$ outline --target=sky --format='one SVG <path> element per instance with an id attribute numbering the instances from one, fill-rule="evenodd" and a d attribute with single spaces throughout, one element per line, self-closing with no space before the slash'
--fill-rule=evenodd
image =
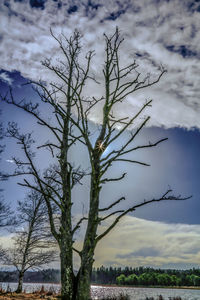
<path id="1" fill-rule="evenodd" d="M 153 99 L 153 106 L 145 113 L 151 116 L 150 121 L 136 141 L 139 145 L 146 141 L 154 141 L 168 136 L 168 140 L 153 149 L 141 151 L 138 155 L 144 162 L 150 163 L 151 167 L 135 166 L 124 164 L 116 164 L 110 172 L 117 175 L 127 171 L 127 178 L 119 184 L 106 186 L 102 192 L 102 206 L 109 200 L 125 195 L 127 200 L 123 205 L 129 207 L 133 201 L 138 202 L 160 196 L 170 187 L 178 195 L 193 196 L 189 201 L 167 202 L 146 206 L 127 216 L 108 237 L 98 245 L 95 255 L 95 265 L 132 266 L 146 266 L 180 268 L 199 267 L 200 255 L 200 206 L 199 185 L 200 163 L 199 157 L 200 143 L 200 76 L 200 1 L 180 0 L 147 0 L 107 1 L 15 0 L 2 0 L 0 4 L 0 91 L 3 95 L 12 86 L 16 99 L 25 98 L 34 102 L 38 100 L 31 87 L 22 85 L 29 79 L 51 81 L 56 79 L 41 66 L 41 61 L 46 58 L 58 59 L 62 58 L 56 42 L 50 34 L 50 27 L 56 35 L 63 34 L 70 36 L 76 28 L 83 34 L 82 47 L 84 53 L 90 50 L 96 50 L 92 70 L 101 83 L 104 46 L 103 33 L 112 34 L 117 25 L 124 40 L 120 54 L 120 60 L 123 66 L 135 58 L 139 66 L 137 70 L 145 74 L 150 73 L 153 80 L 158 75 L 160 65 L 167 70 L 158 84 L 127 97 L 126 102 L 116 108 L 115 113 L 118 117 L 132 116 L 147 99 Z M 1 103 L 2 113 L 1 117 L 5 125 L 10 120 L 17 121 L 23 130 L 33 131 L 37 140 L 42 140 L 46 132 L 38 129 L 29 116 L 10 106 Z M 4 197 L 15 209 L 17 200 L 24 196 L 25 191 L 16 184 L 16 180 L 13 179 L 3 183 Z M 12 141 L 6 141 L 7 147 L 3 155 L 1 165 L 3 170 L 13 170 L 12 155 L 20 155 L 20 151 Z M 86 180 L 82 188 L 74 190 L 74 197 L 79 198 L 81 193 L 86 199 L 90 184 Z M 93 85 L 86 89 L 86 94 L 97 96 L 102 94 L 102 87 Z M 91 116 L 91 126 L 102 121 L 98 108 Z M 74 207 L 74 215 L 79 214 L 85 204 L 77 202 Z M 48 165 L 50 157 L 42 155 L 42 164 Z M 121 145 L 124 141 L 122 137 L 115 146 Z M 73 160 L 81 150 L 76 149 Z M 86 159 L 82 153 L 81 164 Z M 2 234 L 2 241 L 9 239 Z"/>

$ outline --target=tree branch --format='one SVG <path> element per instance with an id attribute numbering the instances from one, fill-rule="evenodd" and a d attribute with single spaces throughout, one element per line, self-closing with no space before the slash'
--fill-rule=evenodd
<path id="1" fill-rule="evenodd" d="M 120 198 L 109 206 L 108 207 L 99 209 L 99 212 L 106 211 L 110 209 L 114 206 L 118 204 L 122 201 L 125 200 L 125 197 L 122 197 Z"/>
<path id="2" fill-rule="evenodd" d="M 169 195 L 172 191 L 173 190 L 169 189 L 159 198 L 158 199 L 144 200 L 144 202 L 138 204 L 131 207 L 126 210 L 123 211 L 114 221 L 105 231 L 96 238 L 96 243 L 97 243 L 111 231 L 117 224 L 120 220 L 122 218 L 130 212 L 132 212 L 138 208 L 151 203 L 163 201 L 168 200 L 166 201 L 179 200 L 177 201 L 187 200 L 191 198 L 193 196 L 185 197 L 180 196 L 182 195 L 175 196 L 172 194 L 173 195 Z"/>

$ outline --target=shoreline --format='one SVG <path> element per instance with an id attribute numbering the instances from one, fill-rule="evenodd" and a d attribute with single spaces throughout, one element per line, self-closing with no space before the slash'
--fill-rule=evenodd
<path id="1" fill-rule="evenodd" d="M 139 286 L 123 285 L 111 284 L 99 284 L 91 283 L 91 287 L 98 287 L 123 288 L 133 288 L 135 289 L 140 288 L 144 288 L 149 289 L 147 288 L 154 289 L 171 289 L 196 290 L 200 290 L 200 286 L 147 286 L 143 285 Z M 57 282 L 24 282 L 24 284 L 28 284 L 32 285 L 33 284 L 42 286 L 49 285 L 49 289 L 52 286 L 60 286 L 61 284 Z M 0 282 L 0 285 L 5 284 L 19 284 L 16 282 Z"/>
<path id="2" fill-rule="evenodd" d="M 92 284 L 91 287 L 92 288 L 98 287 L 95 293 L 91 295 L 92 299 L 111 299 L 115 300 L 123 299 L 125 300 L 127 298 L 121 298 L 120 293 L 128 296 L 129 294 L 133 296 L 139 292 L 135 289 L 141 289 L 141 293 L 140 291 L 138 295 L 143 296 L 149 294 L 154 296 L 147 299 L 152 299 L 156 300 L 158 298 L 152 298 L 157 297 L 153 289 L 164 289 L 159 291 L 160 296 L 164 293 L 164 297 L 169 294 L 166 290 L 165 294 L 163 290 L 171 289 L 182 291 L 187 290 L 187 292 L 178 292 L 181 293 L 190 293 L 189 290 L 200 290 L 200 287 L 188 287 L 184 286 L 178 287 L 151 287 L 139 286 L 141 287 L 135 286 L 136 287 L 130 286 L 105 285 L 95 284 L 97 285 Z M 41 298 L 48 300 L 57 300 L 61 299 L 60 292 L 50 291 L 51 285 L 47 289 L 39 287 L 37 291 L 32 292 L 28 292 L 24 291 L 18 294 L 14 291 L 4 292 L 3 289 L 0 293 L 0 299 L 5 300 L 41 300 Z M 114 288 L 115 289 L 119 288 L 120 289 L 115 291 L 116 297 L 110 298 L 109 286 L 112 293 Z M 107 289 L 108 294 L 106 297 L 104 294 L 104 288 Z M 171 299 L 183 299 L 180 297 L 169 298 Z M 124 291 L 121 289 L 126 289 L 127 288 L 129 289 Z M 41 283 L 35 283 L 37 284 L 44 285 Z M 54 283 L 55 285 L 59 285 L 58 283 Z M 130 299 L 136 299 L 131 297 Z M 194 292 L 195 294 L 199 292 Z M 166 299 L 162 297 L 163 300 Z M 104 295 L 104 298 L 101 296 Z M 151 292 L 147 290 L 151 290 Z M 136 298 L 139 299 L 141 298 Z M 132 292 L 131 291 L 132 288 Z"/>
<path id="3" fill-rule="evenodd" d="M 101 287 L 99 286 L 106 287 L 111 287 L 115 288 L 113 287 L 126 288 L 152 288 L 159 289 L 157 288 L 164 289 L 181 289 L 196 290 L 200 290 L 200 286 L 195 287 L 191 286 L 138 286 L 122 285 L 116 285 L 112 284 L 114 285 L 108 284 L 91 284 L 91 286 L 97 286 Z"/>

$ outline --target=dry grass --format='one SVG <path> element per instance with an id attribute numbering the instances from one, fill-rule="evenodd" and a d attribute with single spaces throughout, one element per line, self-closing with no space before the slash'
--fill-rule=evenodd
<path id="1" fill-rule="evenodd" d="M 0 295 L 0 299 L 3 300 L 8 300 L 12 299 L 19 300 L 32 300 L 30 299 L 39 300 L 43 299 L 50 300 L 57 300 L 58 298 L 54 296 L 42 295 L 34 293 L 27 294 L 23 293 L 21 294 L 11 293 L 8 293 Z"/>
<path id="2" fill-rule="evenodd" d="M 0 300 L 8 300 L 12 299 L 19 300 L 32 300 L 30 299 L 37 300 L 45 299 L 48 300 L 58 300 L 58 298 L 61 298 L 57 295 L 55 295 L 53 288 L 48 291 L 45 291 L 44 287 L 42 285 L 41 289 L 36 291 L 32 293 L 27 293 L 25 292 L 21 293 L 17 293 L 8 291 L 4 291 L 1 287 L 0 290 Z"/>

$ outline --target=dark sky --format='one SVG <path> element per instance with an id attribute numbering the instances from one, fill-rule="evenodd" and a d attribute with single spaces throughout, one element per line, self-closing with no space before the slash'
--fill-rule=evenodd
<path id="1" fill-rule="evenodd" d="M 41 79 L 56 80 L 41 67 L 41 60 L 45 57 L 60 58 L 57 45 L 50 35 L 49 31 L 50 25 L 56 34 L 63 32 L 69 36 L 76 27 L 83 33 L 83 50 L 95 49 L 96 55 L 92 70 L 96 75 L 98 80 L 102 79 L 101 70 L 104 49 L 102 36 L 103 32 L 112 33 L 117 24 L 125 38 L 120 58 L 123 64 L 135 57 L 139 64 L 139 71 L 152 73 L 152 78 L 157 75 L 159 65 L 164 65 L 168 72 L 156 86 L 127 98 L 127 104 L 116 108 L 115 112 L 119 117 L 133 114 L 147 98 L 153 99 L 153 107 L 147 113 L 152 117 L 149 124 L 135 142 L 139 144 L 165 137 L 170 138 L 156 148 L 138 152 L 137 157 L 150 164 L 152 167 L 134 166 L 122 163 L 112 166 L 111 174 L 119 175 L 126 170 L 127 178 L 120 183 L 107 186 L 102 191 L 102 207 L 106 201 L 125 195 L 128 201 L 122 204 L 128 207 L 131 203 L 158 197 L 171 187 L 175 194 L 192 195 L 190 200 L 178 202 L 168 202 L 143 207 L 125 219 L 123 225 L 113 232 L 115 243 L 111 245 L 108 239 L 100 245 L 96 253 L 97 264 L 106 264 L 125 265 L 129 262 L 135 265 L 172 266 L 178 267 L 197 266 L 200 258 L 200 206 L 199 185 L 200 163 L 199 157 L 200 147 L 200 105 L 199 101 L 200 83 L 199 73 L 200 69 L 200 27 L 200 1 L 149 1 L 146 8 L 146 1 L 64 1 L 38 0 L 22 1 L 13 0 L 0 2 L 0 35 L 1 39 L 0 50 L 0 90 L 3 95 L 11 85 L 16 99 L 25 98 L 33 101 L 39 101 L 31 87 L 22 85 L 29 79 L 37 80 Z M 17 121 L 22 131 L 32 131 L 37 141 L 41 141 L 47 133 L 38 129 L 29 116 L 10 106 L 1 104 L 3 122 Z M 5 199 L 15 207 L 17 200 L 24 196 L 25 191 L 16 184 L 16 179 L 3 183 Z M 14 143 L 6 140 L 7 147 L 2 159 L 2 169 L 9 171 L 13 169 L 12 155 L 21 156 L 20 151 Z M 87 199 L 90 183 L 86 180 L 83 186 L 75 190 L 73 197 Z M 80 163 L 87 165 L 87 156 L 80 148 L 76 148 L 71 159 L 80 158 Z M 87 92 L 91 95 L 100 95 L 102 87 L 89 86 Z M 82 212 L 83 204 L 76 201 L 73 214 L 77 215 Z M 50 161 L 50 157 L 42 153 L 39 157 L 45 167 Z M 96 123 L 100 121 L 99 111 L 95 111 L 90 120 Z M 51 117 L 50 112 L 42 106 L 42 111 L 46 117 Z M 107 247 L 107 257 L 102 254 L 102 247 Z M 123 143 L 123 137 L 113 146 L 117 147 Z M 135 239 L 129 239 L 127 234 L 130 230 Z M 175 242 L 173 247 L 167 244 L 171 238 Z M 91 128 L 95 131 L 95 124 L 91 122 Z"/>

